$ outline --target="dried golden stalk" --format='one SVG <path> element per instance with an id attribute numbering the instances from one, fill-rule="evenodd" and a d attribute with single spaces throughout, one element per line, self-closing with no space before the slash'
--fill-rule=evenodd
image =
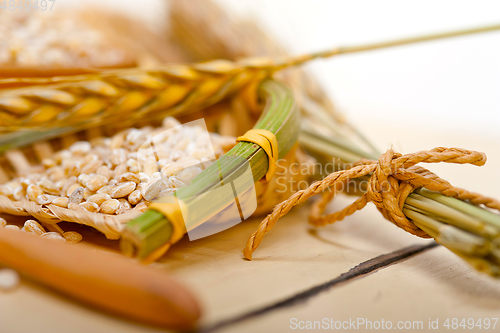
<path id="1" fill-rule="evenodd" d="M 181 0 L 169 0 L 169 19 L 172 38 L 175 43 L 181 45 L 193 61 L 204 61 L 214 59 L 224 59 L 235 61 L 242 58 L 255 57 L 284 57 L 289 56 L 284 48 L 271 38 L 253 20 L 245 20 L 225 10 L 210 0 L 193 0 L 188 2 Z M 328 122 L 337 122 L 341 124 L 345 123 L 345 117 L 335 109 L 331 101 L 315 80 L 301 68 L 279 72 L 275 78 L 282 80 L 290 85 L 305 116 L 311 107 L 321 107 L 329 116 Z M 315 124 L 320 125 L 320 120 Z"/>
<path id="2" fill-rule="evenodd" d="M 241 93 L 249 105 L 255 106 L 257 86 L 263 79 L 284 68 L 299 65 L 311 60 L 336 55 L 447 37 L 500 29 L 500 25 L 486 27 L 367 45 L 337 48 L 321 52 L 294 57 L 286 57 L 281 59 L 259 58 L 250 58 L 234 62 L 222 60 L 217 60 L 191 65 L 172 64 L 153 70 L 132 69 L 104 71 L 94 74 L 75 76 L 44 78 L 21 78 L 0 80 L 0 131 L 11 134 L 2 136 L 0 147 L 4 150 L 62 133 L 106 123 L 116 122 L 132 124 L 145 117 L 149 120 L 166 116 L 166 109 L 170 115 L 196 111 L 211 105 L 232 94 Z M 13 131 L 32 129 L 28 133 Z M 43 132 L 35 129 L 44 125 Z"/>
<path id="3" fill-rule="evenodd" d="M 189 2 L 181 0 L 170 0 L 169 20 L 172 37 L 175 43 L 181 45 L 188 55 L 195 61 L 204 61 L 217 58 L 235 61 L 239 59 L 257 56 L 275 58 L 288 56 L 283 47 L 270 37 L 253 20 L 244 20 L 225 10 L 210 0 L 193 0 Z M 352 156 L 352 151 L 359 152 L 353 160 L 361 158 L 374 158 L 378 157 L 378 151 L 368 139 L 345 119 L 343 114 L 339 112 L 320 86 L 303 68 L 298 67 L 284 71 L 275 74 L 273 78 L 281 80 L 290 85 L 302 115 L 301 127 L 303 134 L 299 140 L 302 147 L 312 151 L 322 144 L 307 134 L 321 134 L 327 137 L 335 136 L 336 140 L 343 142 L 343 147 L 334 155 L 337 159 L 343 156 Z M 250 128 L 240 128 L 241 134 Z"/>

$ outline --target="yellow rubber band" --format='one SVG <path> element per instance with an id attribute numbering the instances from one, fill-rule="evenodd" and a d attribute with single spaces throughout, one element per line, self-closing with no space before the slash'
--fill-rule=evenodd
<path id="1" fill-rule="evenodd" d="M 174 202 L 154 202 L 148 207 L 161 213 L 166 217 L 167 217 L 173 228 L 172 235 L 170 241 L 171 244 L 178 242 L 186 232 L 186 228 L 183 217 L 182 213 L 182 209 L 186 205 L 181 201 L 176 199 L 177 202 L 173 203 Z"/>
<path id="2" fill-rule="evenodd" d="M 265 151 L 268 156 L 269 164 L 268 170 L 265 177 L 268 182 L 276 172 L 278 157 L 278 143 L 276 138 L 274 134 L 268 130 L 260 129 L 251 129 L 242 136 L 238 137 L 236 141 L 239 142 L 244 141 L 253 143 L 258 145 Z"/>
<path id="3" fill-rule="evenodd" d="M 154 251 L 141 261 L 146 264 L 151 263 L 155 261 L 164 255 L 170 247 L 181 239 L 186 232 L 186 228 L 184 220 L 182 210 L 186 211 L 186 205 L 183 201 L 179 200 L 175 197 L 172 198 L 175 198 L 175 202 L 155 202 L 150 205 L 149 208 L 158 211 L 168 219 L 172 226 L 172 234 L 170 240 L 159 248 Z"/>

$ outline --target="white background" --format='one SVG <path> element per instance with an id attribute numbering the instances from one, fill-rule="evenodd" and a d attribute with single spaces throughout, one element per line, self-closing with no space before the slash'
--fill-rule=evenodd
<path id="1" fill-rule="evenodd" d="M 426 124 L 431 120 L 437 129 L 443 126 L 459 130 L 496 134 L 500 124 L 500 31 L 486 34 L 437 41 L 402 47 L 341 56 L 335 59 L 319 61 L 307 66 L 312 69 L 336 102 L 351 118 L 384 118 L 399 125 Z M 335 46 L 370 42 L 490 24 L 495 23 L 500 24 L 500 1 L 456 1 L 451 0 L 427 1 L 370 0 L 364 1 L 308 0 L 219 0 L 243 13 L 257 17 L 281 40 L 295 53 L 320 50 Z"/>

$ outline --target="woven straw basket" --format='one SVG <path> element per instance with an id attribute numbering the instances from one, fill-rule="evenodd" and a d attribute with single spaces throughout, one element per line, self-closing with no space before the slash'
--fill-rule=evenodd
<path id="1" fill-rule="evenodd" d="M 174 0 L 170 3 L 170 30 L 164 34 L 170 37 L 155 40 L 166 45 L 162 50 L 167 49 L 172 51 L 172 60 L 187 62 L 218 58 L 233 60 L 245 56 L 281 56 L 285 54 L 282 49 L 270 39 L 252 22 L 236 22 L 213 3 L 203 0 L 186 1 Z M 56 151 L 67 148 L 76 141 L 91 141 L 103 136 L 109 137 L 124 129 L 118 123 L 113 125 L 96 123 L 93 127 L 82 130 L 77 128 L 71 133 L 5 151 L 0 157 L 0 183 L 2 184 L 14 178 L 26 175 L 33 171 L 43 169 L 40 161 L 53 155 Z M 0 193 L 0 212 L 20 216 L 32 216 L 45 224 L 49 230 L 58 231 L 57 223 L 64 221 L 79 223 L 97 229 L 111 239 L 118 239 L 126 223 L 141 214 L 141 211 L 132 210 L 119 215 L 112 215 L 72 210 L 53 205 L 39 205 L 26 199 L 14 200 Z M 225 135 L 236 136 L 251 128 L 260 115 L 240 107 L 237 98 L 230 100 L 225 100 L 211 107 L 189 114 L 175 114 L 181 122 L 188 121 L 198 118 L 205 118 L 209 130 Z M 336 112 L 331 103 L 316 83 L 299 69 L 294 69 L 276 75 L 290 85 L 300 106 L 314 104 L 327 111 L 331 120 L 337 123 L 340 129 L 349 132 L 350 128 L 344 121 L 342 115 Z M 261 181 L 256 183 L 258 202 L 257 214 L 267 213 L 276 204 L 289 196 L 296 189 L 290 188 L 287 192 L 276 194 L 276 179 L 269 181 Z M 293 177 L 297 182 L 310 181 L 309 176 L 294 170 L 300 165 L 311 164 L 312 159 L 296 146 L 288 154 L 285 159 L 286 172 L 280 176 L 289 180 Z M 160 58 L 158 50 L 149 49 L 149 59 L 164 61 L 166 57 Z M 158 125 L 158 120 L 152 121 L 142 120 L 139 125 Z M 221 24 L 227 24 L 226 29 L 214 29 L 213 20 Z M 66 68 L 62 73 L 79 71 Z M 304 107 L 301 112 L 308 117 Z M 312 122 L 316 121 L 314 117 L 309 117 Z M 48 69 L 47 73 L 55 74 Z"/>

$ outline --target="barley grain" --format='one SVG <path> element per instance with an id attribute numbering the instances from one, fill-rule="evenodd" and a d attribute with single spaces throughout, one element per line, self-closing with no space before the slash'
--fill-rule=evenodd
<path id="1" fill-rule="evenodd" d="M 158 165 L 154 157 L 151 156 L 151 157 L 146 160 L 146 162 L 144 162 L 144 166 L 143 171 L 149 176 L 158 171 Z"/>
<path id="2" fill-rule="evenodd" d="M 141 183 L 147 183 L 149 180 L 149 175 L 143 172 L 139 172 L 138 174 L 139 180 L 140 180 L 138 184 Z"/>
<path id="3" fill-rule="evenodd" d="M 122 164 L 126 162 L 127 151 L 125 149 L 121 148 L 116 148 L 118 149 L 113 149 L 111 152 L 110 161 L 112 164 L 116 166 Z"/>
<path id="4" fill-rule="evenodd" d="M 62 166 L 64 171 L 66 175 L 73 176 L 79 176 L 81 172 L 81 162 L 79 161 L 70 160 L 66 160 L 62 162 Z"/>
<path id="5" fill-rule="evenodd" d="M 162 123 L 162 127 L 163 127 L 166 129 L 170 129 L 175 127 L 181 125 L 179 121 L 176 119 L 172 117 L 167 117 L 163 119 Z"/>
<path id="6" fill-rule="evenodd" d="M 99 207 L 96 203 L 90 202 L 83 202 L 79 204 L 82 207 L 86 210 L 92 212 L 97 212 L 99 211 Z"/>
<path id="7" fill-rule="evenodd" d="M 22 177 L 21 179 L 20 177 L 20 183 L 24 190 L 25 188 L 25 190 L 30 186 L 28 185 L 32 185 L 35 183 L 32 180 L 26 177 Z"/>
<path id="8" fill-rule="evenodd" d="M 39 235 L 39 236 L 45 233 L 45 230 L 37 221 L 33 220 L 26 220 L 24 224 L 23 231 L 30 233 L 33 233 Z"/>
<path id="9" fill-rule="evenodd" d="M 82 174 L 79 175 L 77 179 L 78 179 L 78 183 L 82 186 L 85 187 L 86 185 L 87 180 L 90 178 L 90 175 L 82 173 Z"/>
<path id="10" fill-rule="evenodd" d="M 139 202 L 142 198 L 142 194 L 140 190 L 134 190 L 133 192 L 129 194 L 128 199 L 128 200 L 131 205 L 135 205 L 139 203 Z"/>
<path id="11" fill-rule="evenodd" d="M 69 199 L 70 198 L 64 197 L 58 197 L 52 201 L 52 204 L 63 208 L 67 208 L 68 207 Z"/>
<path id="12" fill-rule="evenodd" d="M 47 169 L 48 169 L 56 165 L 56 161 L 54 159 L 50 158 L 44 158 L 41 162 L 42 165 Z"/>
<path id="13" fill-rule="evenodd" d="M 36 201 L 37 197 L 42 195 L 43 193 L 43 191 L 36 185 L 29 185 L 26 191 L 26 194 L 27 198 L 31 201 Z"/>
<path id="14" fill-rule="evenodd" d="M 69 197 L 69 203 L 72 204 L 78 204 L 82 202 L 84 198 L 84 188 L 82 187 L 77 187 L 71 194 Z"/>
<path id="15" fill-rule="evenodd" d="M 161 169 L 162 174 L 166 177 L 169 177 L 175 175 L 177 172 L 181 171 L 182 167 L 180 164 L 174 163 L 170 163 L 166 165 Z"/>
<path id="16" fill-rule="evenodd" d="M 144 130 L 138 129 L 132 129 L 127 133 L 126 138 L 127 143 L 131 146 L 131 149 L 136 149 L 143 143 L 147 140 L 147 135 Z"/>
<path id="17" fill-rule="evenodd" d="M 78 243 L 83 239 L 82 235 L 77 232 L 71 231 L 67 231 L 69 232 L 64 232 L 62 235 L 67 242 L 70 243 Z"/>
<path id="18" fill-rule="evenodd" d="M 97 194 L 101 194 L 102 193 L 110 195 L 114 191 L 115 187 L 112 185 L 106 185 L 108 186 L 104 186 L 97 191 Z"/>
<path id="19" fill-rule="evenodd" d="M 113 176 L 113 172 L 105 165 L 102 165 L 96 170 L 96 174 L 101 176 L 105 177 L 108 182 Z"/>
<path id="20" fill-rule="evenodd" d="M 111 140 L 110 144 L 110 148 L 115 149 L 123 149 L 121 148 L 120 148 L 123 144 L 125 140 L 125 137 L 126 133 L 122 132 L 120 132 L 112 137 Z M 116 164 L 124 163 L 125 161 L 125 160 L 114 163 L 113 161 L 113 164 L 118 165 Z"/>
<path id="21" fill-rule="evenodd" d="M 100 210 L 102 213 L 109 214 L 115 214 L 116 212 L 120 207 L 120 202 L 116 199 L 112 199 L 104 202 L 100 205 Z"/>
<path id="22" fill-rule="evenodd" d="M 127 172 L 127 166 L 124 164 L 120 164 L 115 168 L 114 173 L 114 179 L 116 180 L 120 178 L 121 176 Z"/>
<path id="23" fill-rule="evenodd" d="M 72 157 L 72 153 L 68 150 L 66 148 L 55 153 L 54 156 L 55 161 L 59 164 L 66 160 L 71 160 Z"/>
<path id="24" fill-rule="evenodd" d="M 65 184 L 66 179 L 62 179 L 60 180 L 55 182 L 55 184 L 54 184 L 57 189 L 59 189 L 59 192 L 62 193 L 62 188 Z"/>
<path id="25" fill-rule="evenodd" d="M 132 173 L 137 173 L 140 171 L 140 167 L 138 161 L 134 159 L 128 159 L 126 163 L 127 170 Z"/>
<path id="26" fill-rule="evenodd" d="M 83 165 L 82 170 L 81 168 L 81 173 L 88 174 L 95 173 L 99 167 L 103 165 L 103 161 L 99 159 L 96 155 L 93 155 L 92 159 Z"/>
<path id="27" fill-rule="evenodd" d="M 87 203 L 88 202 L 94 203 L 100 206 L 102 203 L 108 200 L 111 200 L 111 196 L 105 193 L 99 193 L 91 196 L 87 199 Z"/>
<path id="28" fill-rule="evenodd" d="M 26 192 L 22 186 L 18 186 L 12 191 L 12 195 L 14 199 L 14 200 L 19 201 L 23 200 L 26 194 Z"/>
<path id="29" fill-rule="evenodd" d="M 159 193 L 158 198 L 160 198 L 164 196 L 169 195 L 175 192 L 177 190 L 174 188 L 166 188 L 168 189 L 164 189 Z"/>
<path id="30" fill-rule="evenodd" d="M 202 171 L 199 167 L 193 166 L 182 170 L 177 174 L 177 178 L 183 182 L 186 183 L 190 182 L 193 178 L 200 174 Z"/>
<path id="31" fill-rule="evenodd" d="M 39 181 L 37 185 L 42 189 L 45 193 L 53 195 L 59 195 L 60 193 L 60 189 L 56 187 L 54 183 L 50 180 L 49 179 L 45 179 L 40 181 Z"/>
<path id="32" fill-rule="evenodd" d="M 118 180 L 120 182 L 133 182 L 137 184 L 141 181 L 138 174 L 130 172 L 128 172 L 123 174 L 122 174 Z"/>
<path id="33" fill-rule="evenodd" d="M 92 148 L 90 143 L 86 141 L 80 141 L 73 143 L 69 149 L 70 152 L 76 155 L 81 155 L 88 154 Z"/>
<path id="34" fill-rule="evenodd" d="M 68 189 L 65 196 L 70 197 L 73 192 L 77 189 L 81 187 L 82 186 L 78 183 L 74 183 L 76 184 L 71 185 Z"/>
<path id="35" fill-rule="evenodd" d="M 97 193 L 94 193 L 96 192 L 91 191 L 87 188 L 84 188 L 83 196 L 84 200 L 86 200 L 91 196 Z"/>
<path id="36" fill-rule="evenodd" d="M 77 183 L 77 179 L 75 176 L 71 176 L 65 180 L 63 185 L 61 189 L 61 194 L 64 195 L 69 196 L 71 193 L 68 194 L 68 191 L 71 186 Z"/>
<path id="37" fill-rule="evenodd" d="M 146 200 L 151 201 L 152 201 L 159 197 L 160 193 L 161 192 L 166 189 L 169 188 L 168 181 L 166 178 L 162 177 L 162 178 L 156 180 L 150 181 L 150 183 L 146 185 L 145 190 L 143 190 L 143 196 Z"/>
<path id="38" fill-rule="evenodd" d="M 43 234 L 42 233 L 41 237 L 44 238 L 61 241 L 66 241 L 64 237 L 60 234 L 56 232 L 48 232 Z"/>
<path id="39" fill-rule="evenodd" d="M 80 204 L 73 203 L 69 202 L 68 205 L 68 209 L 76 211 L 87 211 L 84 207 L 80 206 Z"/>
<path id="40" fill-rule="evenodd" d="M 113 198 L 122 198 L 128 195 L 133 191 L 134 191 L 136 187 L 136 183 L 134 182 L 125 182 L 127 183 L 122 183 L 117 186 L 111 194 L 112 199 Z"/>
<path id="41" fill-rule="evenodd" d="M 178 188 L 182 187 L 186 185 L 186 183 L 175 176 L 173 176 L 169 178 L 170 183 L 171 181 L 171 186 L 174 188 Z"/>
<path id="42" fill-rule="evenodd" d="M 81 159 L 82 165 L 83 166 L 84 166 L 93 161 L 98 159 L 98 155 L 95 154 L 95 148 L 93 153 L 92 151 L 92 147 L 91 150 L 88 152 L 90 153 L 84 154 L 84 156 L 82 160 Z"/>
<path id="43" fill-rule="evenodd" d="M 3 218 L 0 217 L 0 227 L 3 228 L 7 225 L 7 221 Z"/>
<path id="44" fill-rule="evenodd" d="M 13 190 L 12 195 L 15 200 L 20 201 L 24 199 L 25 199 L 26 193 L 26 192 L 22 186 L 18 186 Z"/>
<path id="45" fill-rule="evenodd" d="M 143 195 L 144 192 L 147 184 L 149 181 L 145 182 L 147 181 L 143 182 L 141 181 L 138 185 L 137 183 L 136 190 L 137 190 L 141 191 L 141 195 Z"/>
<path id="46" fill-rule="evenodd" d="M 52 182 L 56 182 L 65 179 L 66 174 L 65 173 L 65 172 L 61 166 L 54 166 L 48 169 L 47 169 L 46 173 L 48 174 L 49 178 Z"/>
<path id="47" fill-rule="evenodd" d="M 121 198 L 122 199 L 118 199 L 118 200 L 120 204 L 118 209 L 116 212 L 116 214 L 121 214 L 126 212 L 130 210 L 131 208 L 131 206 L 129 202 L 125 199 Z"/>
<path id="48" fill-rule="evenodd" d="M 108 183 L 108 179 L 104 176 L 100 175 L 96 175 L 89 177 L 89 178 L 86 182 L 86 186 L 89 190 L 94 192 L 97 191 Z"/>
<path id="49" fill-rule="evenodd" d="M 7 225 L 3 228 L 10 230 L 22 231 L 21 230 L 17 225 L 16 225 Z"/>
<path id="50" fill-rule="evenodd" d="M 58 196 L 43 194 L 38 196 L 37 197 L 35 201 L 35 202 L 40 205 L 47 205 L 53 202 L 53 200 L 57 199 L 58 197 Z"/>
<path id="51" fill-rule="evenodd" d="M 138 204 L 133 208 L 133 210 L 141 212 L 145 212 L 146 211 L 148 207 L 146 203 L 144 202 L 142 202 Z"/>
<path id="52" fill-rule="evenodd" d="M 4 195 L 8 197 L 12 196 L 13 194 L 12 189 L 9 187 L 4 185 L 0 185 L 0 194 Z"/>

